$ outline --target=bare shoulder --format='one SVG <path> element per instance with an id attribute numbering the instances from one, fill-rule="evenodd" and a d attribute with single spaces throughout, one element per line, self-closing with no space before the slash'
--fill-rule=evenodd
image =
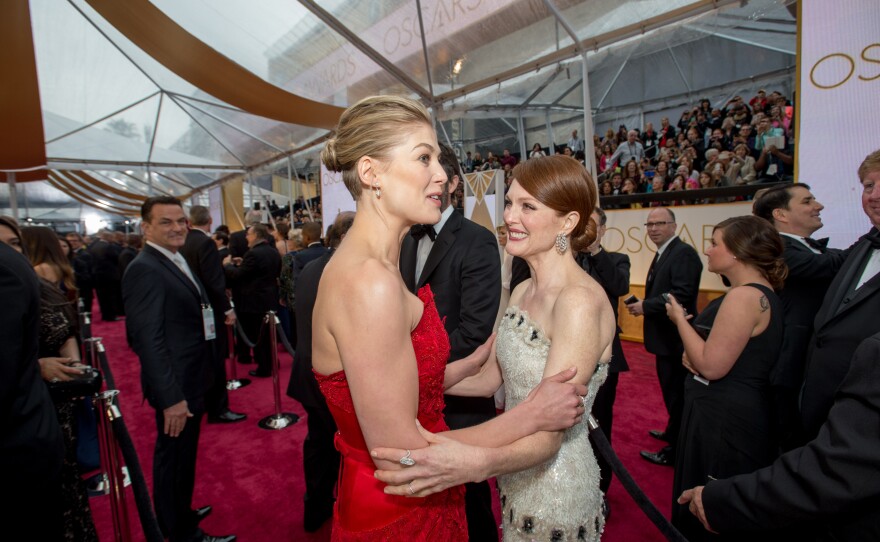
<path id="1" fill-rule="evenodd" d="M 759 309 L 763 312 L 769 308 L 769 301 L 764 292 L 757 288 L 744 285 L 735 287 L 728 291 L 724 302 L 734 305 L 740 306 L 751 309 Z"/>
<path id="2" fill-rule="evenodd" d="M 400 275 L 395 269 L 391 269 L 378 260 L 371 258 L 342 257 L 334 256 L 327 265 L 319 287 L 322 290 L 327 289 L 326 294 L 332 296 L 332 300 L 354 310 L 359 308 L 368 307 L 373 311 L 387 307 L 400 307 L 405 294 Z"/>

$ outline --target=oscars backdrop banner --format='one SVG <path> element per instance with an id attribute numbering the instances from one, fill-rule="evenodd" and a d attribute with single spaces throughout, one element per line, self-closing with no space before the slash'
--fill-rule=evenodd
<path id="1" fill-rule="evenodd" d="M 822 0 L 800 0 L 799 5 L 799 52 L 798 57 L 799 85 L 796 131 L 797 141 L 797 181 L 809 184 L 815 196 L 826 208 L 822 215 L 824 226 L 816 235 L 823 237 L 830 236 L 831 246 L 843 248 L 868 231 L 870 224 L 861 209 L 861 187 L 857 174 L 858 167 L 868 154 L 880 148 L 877 127 L 880 123 L 880 8 L 877 0 L 848 0 L 844 2 L 829 2 Z"/>
<path id="2" fill-rule="evenodd" d="M 700 288 L 709 291 L 726 291 L 719 276 L 708 271 L 704 251 L 710 243 L 714 226 L 727 218 L 751 214 L 751 202 L 670 207 L 676 216 L 677 234 L 682 241 L 692 246 L 700 255 L 703 265 L 703 271 Z M 644 227 L 650 208 L 606 211 L 608 219 L 606 224 L 607 230 L 602 242 L 604 249 L 611 252 L 623 253 L 629 256 L 631 263 L 631 284 L 644 285 L 656 248 L 650 240 Z"/>

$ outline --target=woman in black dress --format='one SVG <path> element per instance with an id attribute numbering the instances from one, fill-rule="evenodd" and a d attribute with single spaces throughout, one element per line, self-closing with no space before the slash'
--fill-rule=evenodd
<path id="1" fill-rule="evenodd" d="M 47 228 L 31 227 L 22 229 L 19 235 L 25 254 L 40 277 L 40 329 L 39 360 L 41 376 L 47 382 L 69 380 L 83 373 L 78 367 L 81 361 L 76 335 L 77 316 L 72 299 L 76 299 L 76 289 L 65 278 L 72 279 L 72 270 L 66 264 L 56 236 Z M 62 499 L 64 508 L 64 540 L 72 542 L 97 542 L 98 538 L 91 514 L 86 485 L 80 473 L 77 460 L 77 440 L 76 401 L 53 397 L 54 402 L 65 445 L 65 453 L 61 474 Z M 67 285 L 69 289 L 66 295 L 58 285 Z M 57 282 L 49 279 L 57 277 Z"/>
<path id="2" fill-rule="evenodd" d="M 690 541 L 726 539 L 706 531 L 684 506 L 674 501 L 684 490 L 710 481 L 756 470 L 770 464 L 779 453 L 773 429 L 770 376 L 777 360 L 782 342 L 783 316 L 781 303 L 773 290 L 781 287 L 787 271 L 782 255 L 783 245 L 778 233 L 768 222 L 753 215 L 727 219 L 715 227 L 710 247 L 706 251 L 708 270 L 726 276 L 732 286 L 726 295 L 713 301 L 690 326 L 689 317 L 671 295 L 666 306 L 669 317 L 676 325 L 684 343 L 684 365 L 694 375 L 686 379 L 684 409 L 675 467 L 673 495 L 673 523 Z"/>

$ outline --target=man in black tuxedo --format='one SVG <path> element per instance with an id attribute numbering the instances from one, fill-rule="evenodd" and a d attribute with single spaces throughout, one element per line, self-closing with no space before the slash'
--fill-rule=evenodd
<path id="1" fill-rule="evenodd" d="M 4 242 L 0 242 L 0 296 L 5 304 L 0 314 L 0 401 L 0 459 L 3 466 L 3 496 L 0 500 L 0 516 L 4 538 L 11 540 L 61 540 L 63 536 L 63 512 L 60 476 L 64 451 L 62 434 L 48 389 L 41 377 L 38 360 L 40 321 L 40 288 L 38 279 L 27 259 Z"/>
<path id="2" fill-rule="evenodd" d="M 595 242 L 583 252 L 578 254 L 577 259 L 585 271 L 603 287 L 614 312 L 616 323 L 618 319 L 618 298 L 629 291 L 630 272 L 630 261 L 627 255 L 605 251 L 601 244 L 602 239 L 607 230 L 607 217 L 604 211 L 597 207 L 591 217 L 598 225 L 598 233 Z M 620 331 L 619 325 L 612 344 L 612 356 L 606 381 L 600 388 L 595 398 L 591 413 L 599 424 L 610 443 L 612 437 L 613 409 L 619 377 L 619 373 L 629 371 L 619 335 Z M 594 448 L 601 472 L 600 488 L 605 495 L 609 491 L 612 475 L 611 466 Z"/>
<path id="3" fill-rule="evenodd" d="M 184 244 L 187 231 L 187 219 L 179 200 L 169 196 L 150 197 L 142 204 L 142 227 L 147 245 L 128 267 L 122 281 L 122 288 L 127 317 L 126 330 L 141 364 L 141 379 L 144 396 L 156 411 L 157 435 L 154 458 L 154 503 L 158 521 L 164 535 L 172 541 L 232 541 L 236 536 L 217 537 L 206 535 L 198 526 L 199 521 L 210 512 L 210 506 L 192 511 L 191 504 L 195 480 L 197 451 L 202 417 L 205 408 L 204 397 L 210 383 L 215 329 L 207 294 L 179 251 Z"/>
<path id="4" fill-rule="evenodd" d="M 848 372 L 837 390 L 827 419 L 813 439 L 804 446 L 785 453 L 771 465 L 755 472 L 717 481 L 685 491 L 679 503 L 690 503 L 690 509 L 706 528 L 725 534 L 741 534 L 740 539 L 745 540 L 755 531 L 776 532 L 779 539 L 821 542 L 858 542 L 880 539 L 880 434 L 877 429 L 880 421 L 880 332 L 861 342 L 851 360 L 847 360 Z"/>
<path id="5" fill-rule="evenodd" d="M 233 292 L 236 314 L 248 339 L 257 343 L 253 349 L 254 358 L 258 365 L 257 369 L 249 371 L 250 375 L 256 377 L 269 377 L 272 373 L 271 349 L 268 333 L 275 333 L 274 323 L 268 323 L 263 329 L 263 320 L 269 309 L 277 312 L 279 304 L 279 294 L 278 279 L 281 268 L 281 257 L 274 245 L 274 240 L 267 227 L 260 223 L 247 228 L 247 238 L 250 248 L 241 259 L 235 259 L 224 267 L 226 278 Z"/>
<path id="6" fill-rule="evenodd" d="M 212 220 L 209 209 L 203 206 L 193 206 L 190 210 L 190 230 L 187 234 L 184 245 L 180 250 L 191 270 L 203 285 L 213 310 L 216 334 L 212 368 L 213 378 L 205 397 L 206 409 L 209 423 L 232 423 L 242 421 L 248 416 L 230 410 L 226 380 L 225 361 L 228 355 L 228 335 L 225 327 L 235 323 L 235 313 L 226 294 L 224 271 L 216 244 L 210 236 Z"/>
<path id="7" fill-rule="evenodd" d="M 245 216 L 245 229 L 234 232 L 229 235 L 229 254 L 234 258 L 242 258 L 249 248 L 247 237 L 247 231 L 249 227 L 261 223 L 262 214 L 260 210 L 255 209 L 247 212 Z"/>
<path id="8" fill-rule="evenodd" d="M 646 350 L 656 355 L 656 368 L 665 405 L 669 416 L 665 431 L 649 430 L 650 436 L 670 443 L 658 452 L 641 451 L 641 456 L 656 464 L 670 466 L 674 465 L 675 449 L 681 421 L 684 397 L 684 379 L 688 373 L 682 364 L 683 344 L 675 326 L 667 317 L 663 293 L 672 293 L 689 314 L 696 315 L 696 305 L 702 270 L 702 263 L 695 249 L 682 241 L 676 235 L 676 221 L 674 213 L 669 208 L 657 207 L 650 212 L 645 226 L 650 239 L 657 247 L 657 252 L 648 272 L 645 289 L 645 299 L 626 305 L 633 316 L 644 316 L 644 342 Z"/>
<path id="9" fill-rule="evenodd" d="M 492 333 L 500 302 L 501 290 L 501 268 L 496 237 L 493 232 L 466 219 L 450 205 L 451 195 L 462 178 L 459 162 L 452 149 L 441 143 L 440 163 L 446 172 L 448 181 L 443 185 L 440 222 L 432 226 L 416 226 L 402 241 L 400 267 L 404 282 L 413 293 L 425 285 L 429 285 L 434 295 L 437 310 L 444 320 L 451 347 L 450 361 L 466 357 L 487 340 Z M 475 541 L 496 540 L 498 531 L 491 508 L 491 494 L 487 481 L 476 484 L 466 484 L 466 509 L 470 539 Z M 495 415 L 494 399 L 490 398 L 471 398 L 446 396 L 445 420 L 452 429 L 468 427 L 484 422 Z"/>
<path id="10" fill-rule="evenodd" d="M 73 254 L 72 259 L 72 266 L 74 270 L 75 279 L 79 297 L 83 302 L 84 309 L 87 313 L 92 311 L 93 295 L 93 270 L 94 264 L 93 257 L 89 251 L 85 248 L 82 236 L 76 232 L 69 232 L 65 237 L 70 245 Z"/>
<path id="11" fill-rule="evenodd" d="M 355 212 L 343 212 L 338 215 L 328 233 L 329 249 L 320 257 L 310 262 L 299 274 L 295 289 L 296 305 L 296 321 L 298 341 L 295 358 L 286 394 L 301 403 L 307 414 L 308 433 L 303 443 L 303 462 L 306 491 L 304 502 L 304 529 L 308 532 L 317 531 L 332 515 L 334 500 L 334 491 L 338 476 L 340 456 L 333 443 L 337 427 L 312 370 L 312 316 L 319 283 L 324 270 L 333 253 L 354 222 Z"/>
<path id="12" fill-rule="evenodd" d="M 753 206 L 753 213 L 773 224 L 784 242 L 784 258 L 789 271 L 780 297 L 783 303 L 785 332 L 780 358 L 771 377 L 775 390 L 780 440 L 785 451 L 795 447 L 799 424 L 798 398 L 802 384 L 808 346 L 813 329 L 813 322 L 831 282 L 843 264 L 849 251 L 827 248 L 827 239 L 815 240 L 810 236 L 823 226 L 820 215 L 824 208 L 811 193 L 808 185 L 801 183 L 769 189 L 758 196 Z"/>
<path id="13" fill-rule="evenodd" d="M 875 186 L 880 180 L 880 150 L 868 155 L 859 168 L 858 173 L 862 186 L 861 198 L 863 209 L 872 225 L 871 230 L 852 247 L 846 260 L 830 285 L 814 322 L 814 331 L 810 343 L 801 398 L 801 416 L 805 441 L 815 437 L 821 424 L 827 419 L 835 392 L 847 373 L 854 350 L 862 340 L 880 331 L 880 238 L 880 191 Z"/>
<path id="14" fill-rule="evenodd" d="M 302 243 L 306 248 L 296 252 L 293 257 L 291 269 L 291 279 L 294 296 L 292 305 L 289 308 L 292 320 L 292 344 L 294 348 L 298 348 L 298 342 L 299 338 L 298 327 L 296 323 L 296 299 L 295 295 L 298 278 L 300 274 L 307 264 L 320 258 L 328 254 L 328 249 L 321 243 L 322 227 L 320 222 L 306 222 L 302 228 Z"/>
<path id="15" fill-rule="evenodd" d="M 113 233 L 103 228 L 98 234 L 98 238 L 88 249 L 93 257 L 93 273 L 94 287 L 96 292 L 103 321 L 115 321 L 119 319 L 121 303 L 120 298 L 120 279 L 118 262 L 121 248 L 113 242 Z"/>

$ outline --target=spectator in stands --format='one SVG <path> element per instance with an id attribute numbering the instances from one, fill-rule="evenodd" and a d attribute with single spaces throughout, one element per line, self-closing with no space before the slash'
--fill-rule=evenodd
<path id="1" fill-rule="evenodd" d="M 784 134 L 782 129 L 774 127 L 769 116 L 762 114 L 760 115 L 756 115 L 757 123 L 756 122 L 757 132 L 755 140 L 755 149 L 758 151 L 762 151 L 769 138 L 782 138 L 782 144 L 773 144 L 777 148 L 784 148 Z"/>
<path id="2" fill-rule="evenodd" d="M 691 119 L 695 117 L 694 111 L 691 109 L 685 109 L 682 113 L 681 117 L 677 124 L 678 130 L 679 135 L 685 134 L 690 125 Z"/>
<path id="3" fill-rule="evenodd" d="M 605 136 L 602 141 L 602 144 L 609 144 L 612 146 L 612 150 L 616 148 L 617 143 L 615 134 L 614 130 L 610 128 L 606 130 Z"/>
<path id="4" fill-rule="evenodd" d="M 755 168 L 758 173 L 758 180 L 762 182 L 771 182 L 782 181 L 790 179 L 794 162 L 793 157 L 793 145 L 786 146 L 784 150 L 778 148 L 772 144 L 766 144 L 762 150 L 759 157 L 755 163 Z"/>
<path id="5" fill-rule="evenodd" d="M 501 161 L 502 166 L 508 166 L 512 169 L 518 162 L 517 158 L 511 155 L 509 149 L 505 148 L 503 151 L 503 155 Z"/>
<path id="6" fill-rule="evenodd" d="M 664 160 L 659 160 L 654 168 L 655 176 L 662 178 L 665 181 L 663 182 L 668 184 L 670 180 L 670 175 L 668 163 Z"/>
<path id="7" fill-rule="evenodd" d="M 641 140 L 645 150 L 645 154 L 648 158 L 653 159 L 656 157 L 658 150 L 660 139 L 660 134 L 654 130 L 653 125 L 653 123 L 646 123 L 644 131 L 641 135 Z"/>
<path id="8" fill-rule="evenodd" d="M 676 133 L 675 128 L 671 125 L 670 125 L 668 117 L 661 117 L 661 127 L 659 131 L 660 136 L 660 140 L 659 142 L 660 146 L 664 148 L 667 147 L 669 141 L 674 141 Z"/>
<path id="9" fill-rule="evenodd" d="M 626 127 L 624 124 L 620 124 L 617 132 L 615 136 L 615 139 L 618 145 L 622 144 L 628 141 L 628 132 Z M 638 135 L 636 132 L 636 138 Z"/>
<path id="10" fill-rule="evenodd" d="M 535 142 L 529 155 L 529 159 L 533 158 L 546 156 L 540 144 Z"/>
<path id="11" fill-rule="evenodd" d="M 622 173 L 618 171 L 614 171 L 611 176 L 610 180 L 612 185 L 614 195 L 618 195 L 622 192 L 623 184 L 623 178 Z"/>
<path id="12" fill-rule="evenodd" d="M 616 168 L 617 164 L 611 159 L 613 154 L 613 149 L 611 143 L 605 143 L 602 147 L 602 152 L 601 156 L 597 162 L 598 170 L 601 173 Z"/>
<path id="13" fill-rule="evenodd" d="M 756 181 L 755 159 L 751 155 L 747 145 L 741 143 L 735 147 L 733 154 L 730 155 L 730 166 L 726 174 L 729 179 L 733 180 L 734 184 L 746 184 Z"/>
<path id="14" fill-rule="evenodd" d="M 643 173 L 638 163 L 634 160 L 629 161 L 624 163 L 623 172 L 623 179 L 626 180 L 628 179 L 633 181 L 636 186 L 642 186 L 644 182 Z"/>
<path id="15" fill-rule="evenodd" d="M 469 173 L 474 171 L 474 159 L 470 151 L 467 151 L 465 159 L 462 162 L 462 166 L 465 172 Z"/>
<path id="16" fill-rule="evenodd" d="M 501 164 L 497 157 L 490 151 L 489 151 L 485 162 L 482 167 L 482 170 L 501 169 Z"/>
<path id="17" fill-rule="evenodd" d="M 638 162 L 645 157 L 645 153 L 643 145 L 638 139 L 638 133 L 634 130 L 630 130 L 626 135 L 626 141 L 619 145 L 611 158 L 611 162 L 617 162 L 621 164 L 626 164 L 633 159 Z"/>
<path id="18" fill-rule="evenodd" d="M 578 130 L 573 130 L 570 138 L 567 145 L 572 152 L 574 154 L 578 152 L 582 152 L 585 150 L 584 141 L 578 137 Z"/>
<path id="19" fill-rule="evenodd" d="M 647 185 L 647 191 L 650 193 L 661 193 L 665 191 L 665 184 L 663 179 L 659 177 L 654 177 L 649 185 Z M 664 204 L 658 201 L 654 201 L 656 202 L 651 202 L 650 206 L 659 206 Z"/>
<path id="20" fill-rule="evenodd" d="M 614 189 L 611 181 L 607 180 L 602 182 L 600 186 L 600 196 L 614 196 Z"/>
<path id="21" fill-rule="evenodd" d="M 477 171 L 481 170 L 484 163 L 481 153 L 475 151 L 474 155 L 472 171 Z"/>
<path id="22" fill-rule="evenodd" d="M 754 97 L 749 100 L 749 105 L 753 111 L 763 111 L 768 103 L 765 89 L 759 89 Z"/>

